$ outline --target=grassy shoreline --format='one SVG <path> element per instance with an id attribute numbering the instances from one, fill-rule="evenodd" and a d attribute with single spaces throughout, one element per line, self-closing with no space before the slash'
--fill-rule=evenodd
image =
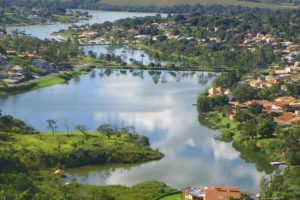
<path id="1" fill-rule="evenodd" d="M 35 134 L 22 134 L 6 133 L 0 132 L 0 148 L 2 153 L 1 155 L 3 163 L 1 165 L 2 171 L 10 171 L 37 170 L 54 168 L 58 166 L 64 166 L 65 168 L 80 167 L 90 165 L 138 163 L 149 161 L 158 160 L 165 156 L 157 150 L 153 150 L 148 146 L 143 145 L 137 142 L 134 136 L 127 133 L 117 133 L 110 136 L 100 133 L 91 133 L 84 134 L 76 132 L 69 133 L 63 132 Z M 9 155 L 9 159 L 3 155 Z M 15 163 L 13 168 L 11 162 Z"/>

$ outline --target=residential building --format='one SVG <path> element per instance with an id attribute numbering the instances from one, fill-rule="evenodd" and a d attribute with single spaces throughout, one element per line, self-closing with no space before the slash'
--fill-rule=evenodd
<path id="1" fill-rule="evenodd" d="M 225 200 L 231 200 L 229 199 L 239 200 L 241 197 L 241 193 L 240 188 L 236 187 L 232 187 L 216 186 L 211 186 L 207 188 L 205 192 L 205 200 L 216 200 L 220 199 Z"/>
<path id="2" fill-rule="evenodd" d="M 184 200 L 216 200 L 220 199 L 225 200 L 231 200 L 229 199 L 239 200 L 241 197 L 241 193 L 240 188 L 236 187 L 215 186 L 214 186 L 210 186 L 203 189 L 191 188 L 192 187 L 183 189 L 182 188 L 182 192 Z"/>
<path id="3" fill-rule="evenodd" d="M 278 123 L 278 124 L 287 125 L 299 125 L 300 123 L 300 117 L 296 115 L 298 114 L 297 113 L 299 114 L 299 112 L 295 112 L 296 113 L 291 112 L 287 112 L 277 117 L 274 117 L 274 121 Z"/>
<path id="4" fill-rule="evenodd" d="M 229 101 L 232 101 L 233 97 L 233 94 L 231 90 L 227 88 L 219 87 L 213 87 L 208 90 L 209 96 L 217 96 L 224 95 L 228 97 Z"/>
<path id="5" fill-rule="evenodd" d="M 138 36 L 134 36 L 134 38 L 142 41 L 147 40 L 151 40 L 152 36 L 151 38 L 151 35 L 136 35 Z"/>
<path id="6" fill-rule="evenodd" d="M 300 73 L 300 67 L 294 66 L 288 66 L 290 67 L 285 67 L 285 71 L 288 73 Z"/>
<path id="7" fill-rule="evenodd" d="M 192 188 L 184 188 L 186 189 L 182 189 L 182 192 L 184 200 L 205 200 L 205 195 L 204 191 L 200 190 L 202 189 Z"/>

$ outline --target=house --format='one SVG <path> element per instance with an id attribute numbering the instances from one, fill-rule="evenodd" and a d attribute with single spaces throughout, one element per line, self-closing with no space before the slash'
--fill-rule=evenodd
<path id="1" fill-rule="evenodd" d="M 136 35 L 138 36 L 134 36 L 134 38 L 142 41 L 147 40 L 151 40 L 152 36 L 151 38 L 151 35 Z"/>
<path id="2" fill-rule="evenodd" d="M 184 200 L 216 200 L 220 199 L 225 200 L 231 200 L 229 199 L 239 200 L 241 197 L 241 193 L 240 188 L 236 187 L 215 186 L 210 186 L 203 189 L 192 188 L 188 188 L 182 189 L 182 192 Z"/>
<path id="3" fill-rule="evenodd" d="M 288 66 L 290 67 L 285 67 L 285 71 L 288 73 L 300 73 L 300 67 L 294 66 Z"/>
<path id="4" fill-rule="evenodd" d="M 291 44 L 286 47 L 287 49 L 287 50 L 291 51 L 300 50 L 300 45 L 296 44 Z"/>
<path id="5" fill-rule="evenodd" d="M 192 188 L 184 188 L 186 189 L 182 189 L 182 192 L 184 200 L 203 200 L 205 199 L 205 195 L 204 191 L 200 190 L 202 189 Z"/>
<path id="6" fill-rule="evenodd" d="M 10 69 L 11 72 L 14 73 L 22 73 L 23 72 L 23 68 L 19 65 L 15 65 L 17 66 L 14 66 L 11 68 Z"/>
<path id="7" fill-rule="evenodd" d="M 230 199 L 239 200 L 241 197 L 241 193 L 240 188 L 236 187 L 232 187 L 216 186 L 211 186 L 207 188 L 205 192 L 205 200 L 216 200 L 220 199 L 225 200 L 232 200 Z"/>
<path id="8" fill-rule="evenodd" d="M 221 87 L 215 87 L 217 88 L 213 87 L 208 90 L 209 96 L 217 96 L 225 94 L 224 93 L 225 88 Z"/>
<path id="9" fill-rule="evenodd" d="M 41 59 L 37 59 L 33 61 L 32 64 L 33 66 L 46 70 L 51 71 L 55 71 L 55 69 L 48 61 Z"/>
<path id="10" fill-rule="evenodd" d="M 284 81 L 276 79 L 264 80 L 259 79 L 255 80 L 251 80 L 249 83 L 250 86 L 254 88 L 269 88 L 273 86 L 274 84 L 278 84 L 283 85 L 284 83 Z"/>
<path id="11" fill-rule="evenodd" d="M 287 112 L 277 117 L 274 117 L 274 121 L 278 123 L 278 124 L 287 125 L 299 125 L 300 123 L 300 117 L 296 115 L 298 114 L 296 113 L 300 114 L 298 112 L 292 113 L 294 112 Z"/>
<path id="12" fill-rule="evenodd" d="M 213 87 L 209 89 L 208 92 L 210 97 L 215 96 L 217 96 L 224 95 L 228 97 L 229 101 L 232 101 L 233 97 L 233 94 L 231 90 L 227 88 L 219 87 Z"/>
<path id="13" fill-rule="evenodd" d="M 93 31 L 89 31 L 87 32 L 83 32 L 81 36 L 82 37 L 89 39 L 94 39 L 98 37 L 99 35 L 97 32 Z"/>
<path id="14" fill-rule="evenodd" d="M 274 100 L 276 103 L 281 104 L 285 104 L 290 105 L 288 104 L 296 103 L 297 101 L 297 99 L 292 96 L 282 96 L 284 97 L 279 97 Z"/>
<path id="15" fill-rule="evenodd" d="M 274 100 L 272 105 L 271 108 L 272 110 L 282 112 L 286 109 L 290 111 L 292 110 L 296 110 L 300 107 L 300 103 L 298 102 L 297 101 L 294 97 L 290 96 L 283 96 L 285 97 L 280 97 Z"/>
<path id="16" fill-rule="evenodd" d="M 39 19 L 38 15 L 29 15 L 27 18 L 31 21 L 35 21 Z"/>

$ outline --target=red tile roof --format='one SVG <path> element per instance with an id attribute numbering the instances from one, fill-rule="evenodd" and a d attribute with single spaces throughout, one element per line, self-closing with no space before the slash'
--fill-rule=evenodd
<path id="1" fill-rule="evenodd" d="M 239 200 L 241 197 L 241 193 L 240 188 L 236 187 L 232 187 L 216 186 L 211 186 L 209 187 L 208 187 L 205 193 L 205 199 L 208 200 L 229 200 L 231 196 L 234 199 Z"/>

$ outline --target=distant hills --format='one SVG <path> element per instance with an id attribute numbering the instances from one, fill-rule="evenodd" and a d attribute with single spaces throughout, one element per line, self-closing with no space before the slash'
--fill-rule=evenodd
<path id="1" fill-rule="evenodd" d="M 90 9 L 113 10 L 140 11 L 150 11 L 149 7 L 151 7 L 153 11 L 160 9 L 164 7 L 168 7 L 177 6 L 185 4 L 192 5 L 198 4 L 207 5 L 215 5 L 215 4 L 227 6 L 228 5 L 241 6 L 255 8 L 285 9 L 300 9 L 300 0 L 0 0 L 0 5 L 7 6 L 15 5 L 16 6 L 31 8 L 35 7 L 50 8 L 56 7 L 57 9 L 64 8 L 79 8 Z"/>
<path id="2" fill-rule="evenodd" d="M 182 4 L 197 4 L 210 5 L 214 4 L 227 5 L 238 5 L 250 7 L 271 8 L 299 8 L 300 2 L 300 0 L 101 0 L 101 2 L 112 5 L 121 6 L 136 6 L 134 7 L 143 6 L 172 6 Z"/>

